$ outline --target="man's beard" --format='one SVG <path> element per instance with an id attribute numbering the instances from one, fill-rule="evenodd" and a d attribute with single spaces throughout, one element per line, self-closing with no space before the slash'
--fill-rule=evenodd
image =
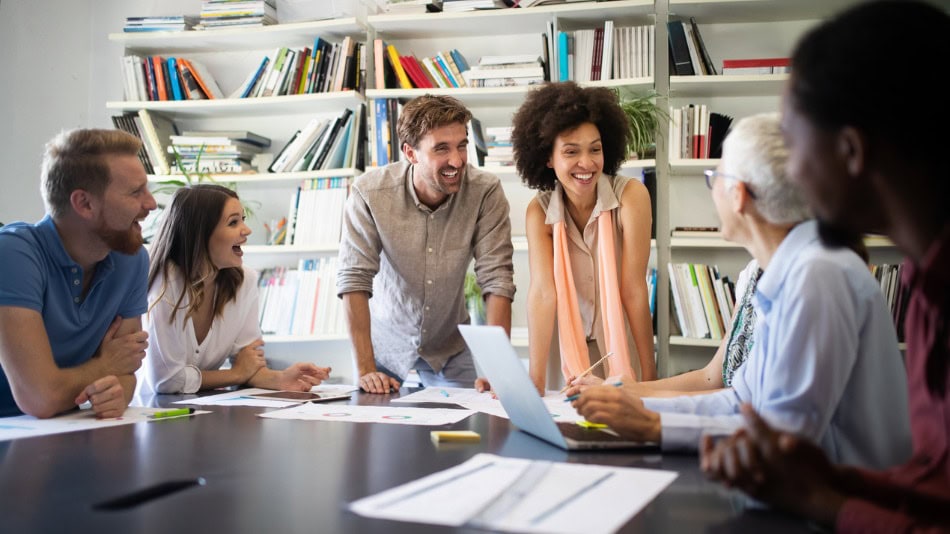
<path id="1" fill-rule="evenodd" d="M 830 248 L 849 248 L 857 254 L 867 263 L 869 260 L 869 255 L 863 240 L 863 235 L 859 232 L 829 222 L 819 218 L 818 221 L 818 234 L 821 241 L 824 245 Z"/>
<path id="2" fill-rule="evenodd" d="M 124 231 L 114 230 L 107 228 L 104 220 L 95 231 L 96 235 L 112 250 L 128 255 L 134 255 L 139 251 L 144 242 L 141 233 L 137 232 L 131 227 Z"/>

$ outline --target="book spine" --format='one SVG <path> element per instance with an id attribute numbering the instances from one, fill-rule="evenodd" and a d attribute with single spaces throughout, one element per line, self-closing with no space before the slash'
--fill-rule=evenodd
<path id="1" fill-rule="evenodd" d="M 401 88 L 406 89 L 412 89 L 413 87 L 400 62 L 399 55 L 395 47 L 391 44 L 387 46 L 387 52 L 392 66 L 397 76 Z"/>

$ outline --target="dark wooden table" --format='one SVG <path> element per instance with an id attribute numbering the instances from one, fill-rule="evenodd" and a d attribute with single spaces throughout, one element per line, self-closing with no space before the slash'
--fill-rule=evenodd
<path id="1" fill-rule="evenodd" d="M 317 532 L 375 533 L 432 532 L 449 530 L 443 527 L 362 518 L 345 510 L 349 502 L 453 466 L 483 451 L 509 457 L 675 470 L 680 476 L 621 531 L 625 532 L 807 532 L 807 523 L 772 512 L 747 509 L 741 496 L 703 478 L 695 456 L 610 452 L 567 453 L 517 430 L 506 420 L 479 413 L 448 428 L 477 430 L 483 438 L 480 444 L 433 445 L 428 434 L 435 427 L 273 420 L 256 416 L 266 409 L 246 407 L 208 407 L 214 414 L 0 442 L 0 531 L 8 533 L 32 532 L 172 533 L 183 532 L 264 533 Z M 97 510 L 96 505 L 170 481 L 192 480 L 204 478 L 204 486 L 194 486 L 120 510 Z M 393 396 L 358 394 L 349 402 L 365 405 L 387 404 Z M 182 397 L 162 396 L 156 404 L 166 406 Z"/>

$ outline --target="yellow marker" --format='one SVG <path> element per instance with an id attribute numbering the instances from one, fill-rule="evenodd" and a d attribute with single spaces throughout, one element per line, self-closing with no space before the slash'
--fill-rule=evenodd
<path id="1" fill-rule="evenodd" d="M 431 431 L 430 434 L 433 443 L 457 442 L 468 443 L 476 443 L 480 442 L 480 436 L 477 432 L 465 430 L 466 431 Z"/>
<path id="2" fill-rule="evenodd" d="M 577 425 L 590 429 L 604 429 L 608 428 L 608 425 L 599 423 L 594 423 L 586 420 L 577 421 Z"/>

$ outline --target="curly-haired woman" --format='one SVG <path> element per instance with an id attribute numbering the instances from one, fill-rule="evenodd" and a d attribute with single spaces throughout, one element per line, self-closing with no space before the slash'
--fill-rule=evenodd
<path id="1" fill-rule="evenodd" d="M 626 117 L 613 91 L 568 82 L 547 84 L 531 92 L 514 116 L 512 139 L 516 166 L 526 185 L 539 191 L 527 208 L 526 224 L 529 247 L 530 281 L 528 300 L 530 374 L 539 392 L 544 392 L 549 354 L 560 354 L 563 375 L 569 382 L 608 353 L 603 375 L 646 380 L 656 379 L 652 324 L 648 301 L 646 274 L 650 250 L 651 213 L 649 193 L 641 181 L 616 174 L 626 157 L 627 142 L 631 134 Z M 557 344 L 551 345 L 557 327 Z"/>

